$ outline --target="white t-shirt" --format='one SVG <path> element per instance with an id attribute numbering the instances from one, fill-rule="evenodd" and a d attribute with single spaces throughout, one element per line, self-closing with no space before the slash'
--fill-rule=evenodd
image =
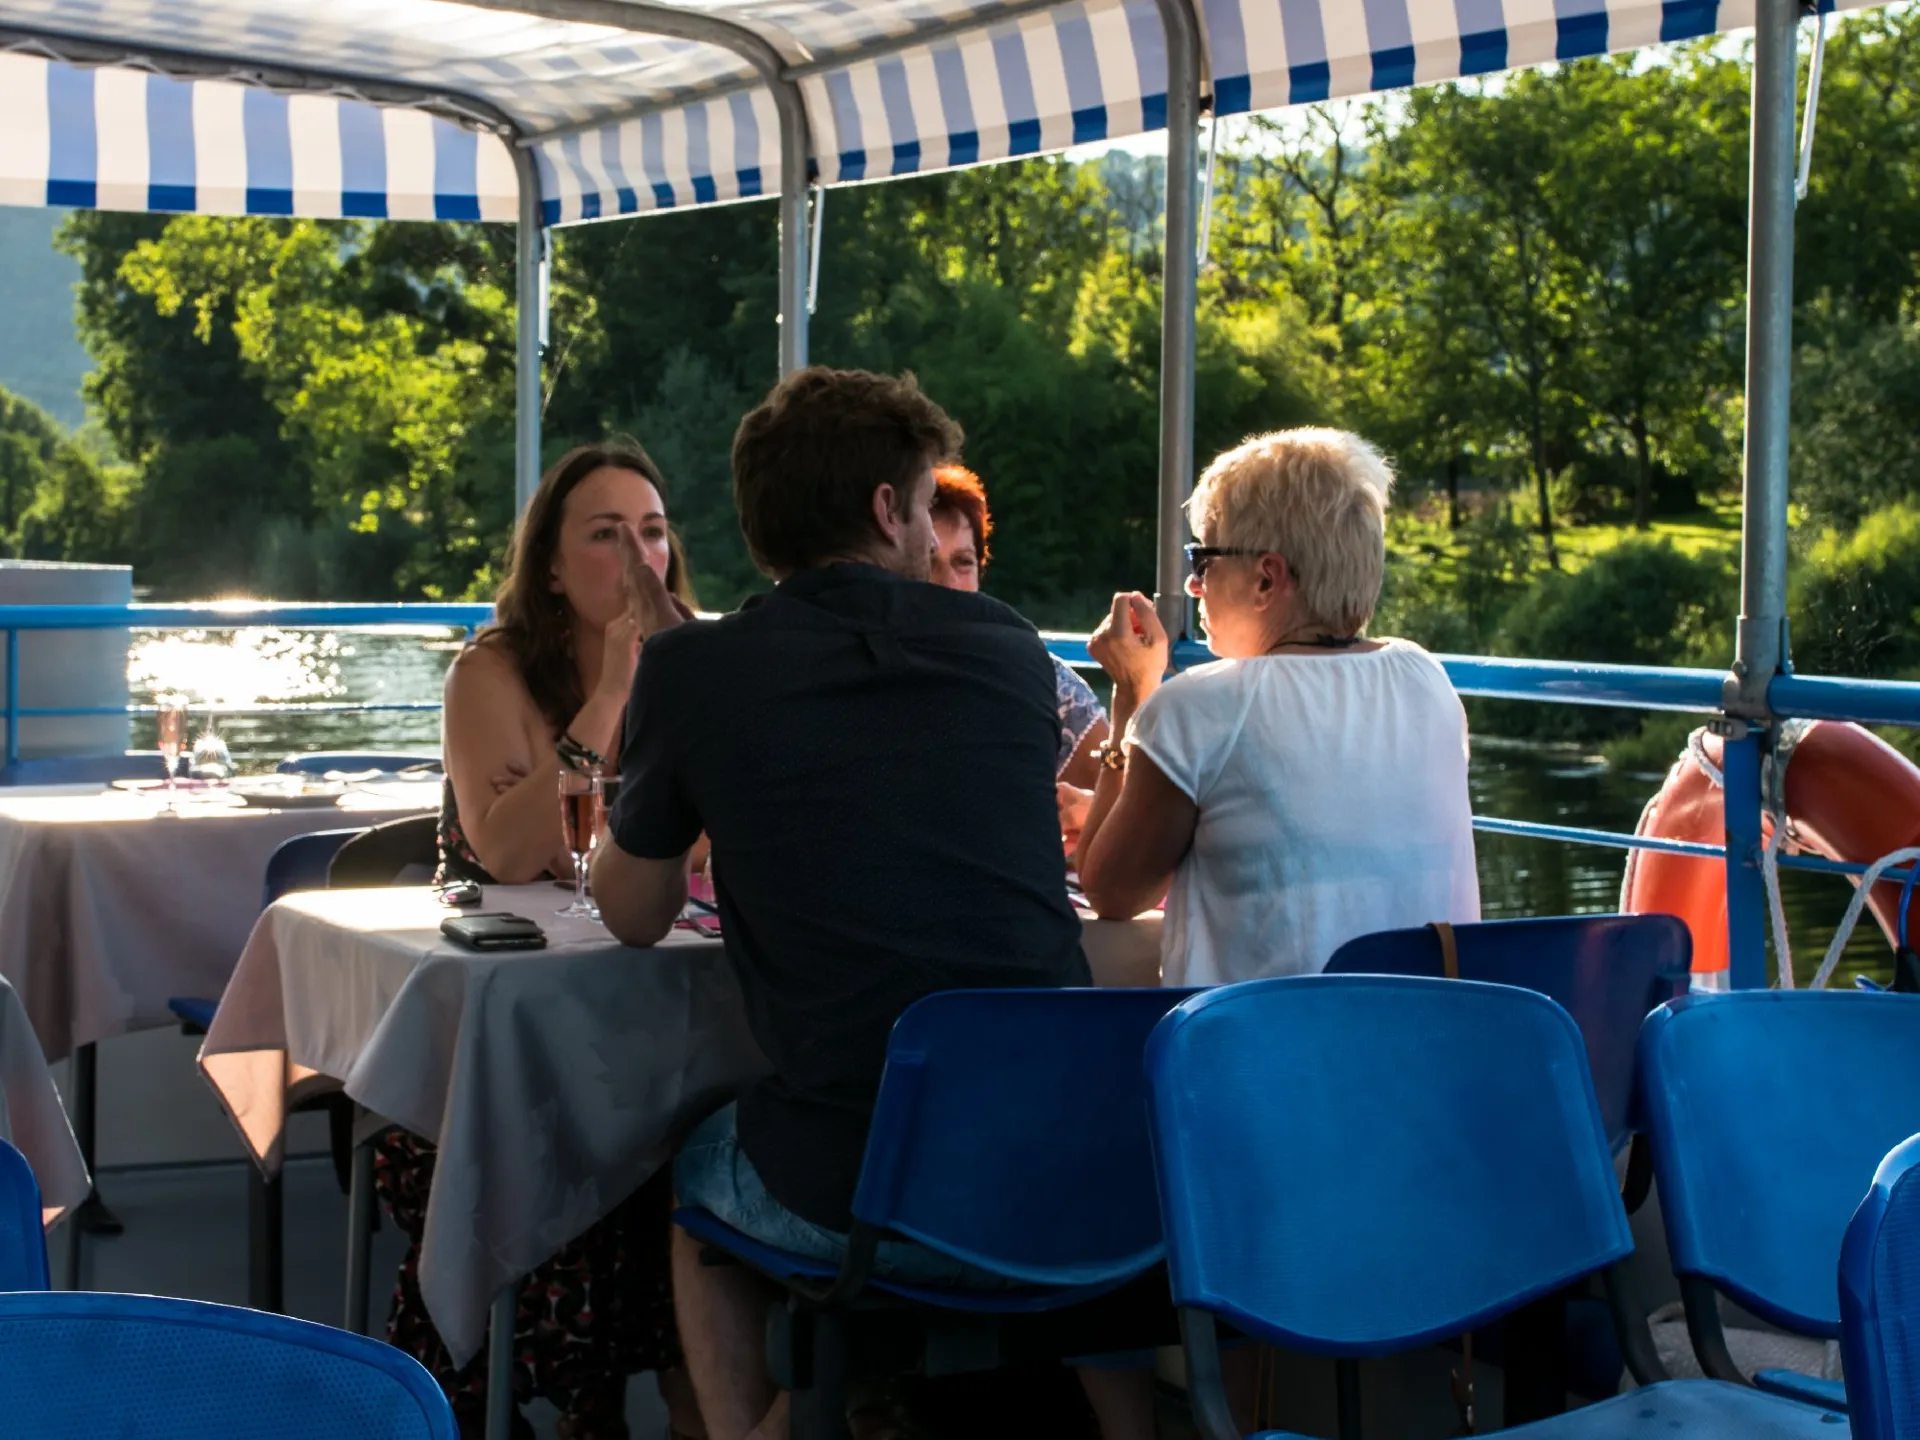
<path id="1" fill-rule="evenodd" d="M 1165 911 L 1162 979 L 1166 985 L 1210 985 L 1263 977 L 1319 972 L 1342 942 L 1366 933 L 1434 922 L 1471 923 L 1480 917 L 1467 774 L 1467 730 L 1464 709 L 1439 663 L 1418 645 L 1390 639 L 1381 650 L 1221 661 L 1194 668 L 1166 683 L 1136 714 L 1130 738 L 1199 809 L 1193 846 L 1176 871 Z"/>

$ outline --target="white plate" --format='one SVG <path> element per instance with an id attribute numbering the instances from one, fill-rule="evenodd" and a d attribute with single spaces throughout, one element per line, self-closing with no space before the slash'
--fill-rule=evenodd
<path id="1" fill-rule="evenodd" d="M 337 806 L 344 793 L 338 785 L 306 786 L 237 782 L 229 787 L 229 792 L 251 807 L 277 809 L 311 809 Z"/>

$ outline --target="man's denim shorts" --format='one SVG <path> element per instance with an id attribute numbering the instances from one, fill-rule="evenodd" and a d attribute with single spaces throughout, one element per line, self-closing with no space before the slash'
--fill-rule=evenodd
<path id="1" fill-rule="evenodd" d="M 706 1210 L 724 1223 L 763 1244 L 836 1266 L 845 1254 L 848 1236 L 813 1224 L 784 1207 L 768 1190 L 737 1140 L 736 1107 L 730 1103 L 697 1126 L 680 1150 L 674 1169 L 675 1192 L 681 1205 Z M 1017 1283 L 907 1240 L 882 1240 L 877 1249 L 874 1273 L 903 1283 L 962 1288 L 1002 1288 Z"/>

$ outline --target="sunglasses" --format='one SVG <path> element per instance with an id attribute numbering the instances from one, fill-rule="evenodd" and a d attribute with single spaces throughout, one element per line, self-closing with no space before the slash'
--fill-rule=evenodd
<path id="1" fill-rule="evenodd" d="M 1224 557 L 1247 557 L 1256 556 L 1266 552 L 1249 548 L 1210 546 L 1197 543 L 1188 543 L 1183 548 L 1193 576 L 1196 581 L 1204 580 L 1207 569 L 1214 559 Z"/>

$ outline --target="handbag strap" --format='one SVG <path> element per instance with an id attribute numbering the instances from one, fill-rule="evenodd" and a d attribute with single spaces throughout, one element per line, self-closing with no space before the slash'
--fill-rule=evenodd
<path id="1" fill-rule="evenodd" d="M 1441 949 L 1443 972 L 1447 979 L 1459 979 L 1457 944 L 1453 926 L 1446 922 L 1429 922 L 1427 927 L 1435 933 Z"/>

